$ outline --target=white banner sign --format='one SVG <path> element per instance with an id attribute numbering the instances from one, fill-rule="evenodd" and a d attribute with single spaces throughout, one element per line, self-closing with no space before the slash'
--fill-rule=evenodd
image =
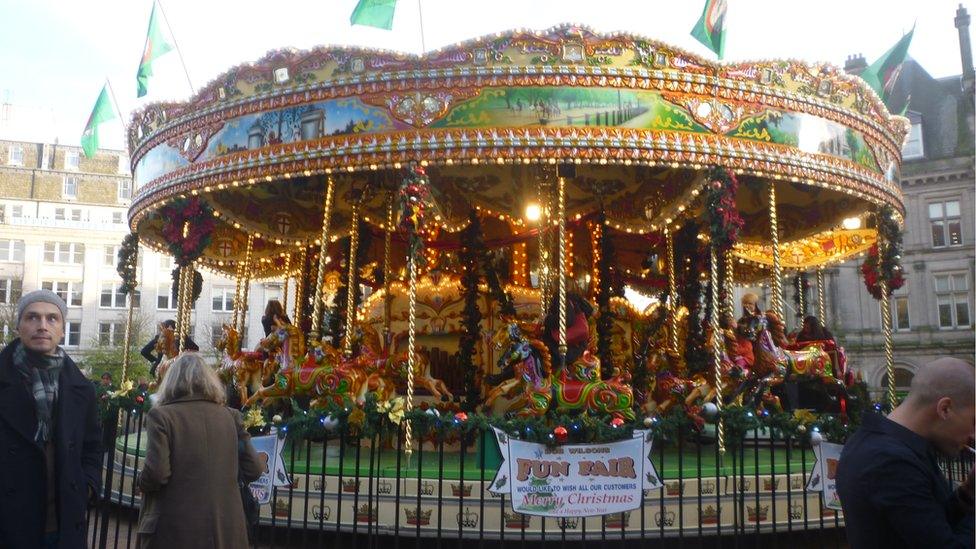
<path id="1" fill-rule="evenodd" d="M 248 485 L 259 504 L 266 504 L 271 502 L 273 487 L 280 487 L 290 485 L 284 462 L 281 456 L 284 444 L 283 439 L 279 439 L 275 433 L 267 436 L 252 437 L 251 441 L 264 467 L 261 477 Z"/>
<path id="2" fill-rule="evenodd" d="M 810 474 L 807 489 L 811 491 L 821 491 L 823 495 L 824 507 L 837 510 L 842 509 L 836 486 L 836 473 L 843 445 L 825 442 L 813 446 L 816 461 Z"/>
<path id="3" fill-rule="evenodd" d="M 513 439 L 499 429 L 494 429 L 503 460 L 489 491 L 511 497 L 513 511 L 524 514 L 553 517 L 572 517 L 605 515 L 637 509 L 641 506 L 643 490 L 662 488 L 662 484 L 649 458 L 652 446 L 652 436 L 649 431 L 634 431 L 634 438 L 610 443 L 550 446 Z"/>

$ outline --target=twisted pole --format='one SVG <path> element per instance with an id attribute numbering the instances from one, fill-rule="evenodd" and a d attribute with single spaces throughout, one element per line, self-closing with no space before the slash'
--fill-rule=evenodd
<path id="1" fill-rule="evenodd" d="M 718 256 L 714 244 L 710 248 L 710 267 L 711 307 L 710 322 L 712 334 L 711 341 L 713 365 L 713 384 L 717 395 L 716 406 L 719 412 L 716 425 L 717 444 L 720 454 L 725 452 L 724 426 L 720 415 L 723 405 L 722 396 L 724 388 L 721 374 L 722 352 L 720 323 L 719 319 L 720 302 Z"/>
<path id="2" fill-rule="evenodd" d="M 322 300 L 323 285 L 329 241 L 329 229 L 334 189 L 334 180 L 330 175 L 327 180 L 327 186 L 325 194 L 320 248 L 318 266 L 316 276 L 313 312 L 309 341 L 320 342 L 321 330 Z"/>
<path id="3" fill-rule="evenodd" d="M 778 316 L 782 320 L 784 319 L 782 283 L 781 279 L 782 271 L 779 246 L 778 219 L 776 199 L 776 191 L 774 183 L 770 182 L 768 189 L 769 212 L 770 224 L 770 233 L 772 245 L 773 272 L 771 276 L 771 300 L 770 307 Z"/>

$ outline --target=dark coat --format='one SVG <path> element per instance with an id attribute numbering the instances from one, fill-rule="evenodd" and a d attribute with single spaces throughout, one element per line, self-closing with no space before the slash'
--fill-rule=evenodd
<path id="1" fill-rule="evenodd" d="M 0 352 L 0 547 L 7 549 L 34 549 L 40 546 L 46 523 L 47 478 L 43 447 L 34 441 L 37 424 L 34 399 L 28 385 L 13 366 L 13 351 L 20 341 L 15 339 Z M 54 428 L 60 539 L 58 548 L 86 548 L 86 512 L 91 493 L 98 493 L 101 476 L 101 429 L 94 388 L 70 358 L 66 357 L 59 378 L 59 388 Z"/>
<path id="2" fill-rule="evenodd" d="M 138 528 L 140 548 L 217 549 L 235 549 L 248 547 L 246 524 L 238 483 L 238 467 L 244 480 L 256 480 L 264 470 L 242 424 L 240 412 L 197 397 L 185 397 L 152 409 L 147 415 L 146 428 L 148 443 L 144 465 L 138 479 L 139 486 L 144 493 Z"/>

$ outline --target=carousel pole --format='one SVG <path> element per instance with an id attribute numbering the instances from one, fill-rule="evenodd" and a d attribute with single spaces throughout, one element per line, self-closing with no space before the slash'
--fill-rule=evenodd
<path id="1" fill-rule="evenodd" d="M 799 324 L 802 325 L 805 314 L 804 313 L 806 308 L 804 283 L 805 279 L 805 273 L 803 272 L 797 275 L 797 281 L 795 290 L 798 295 L 798 308 L 797 315 L 799 318 Z"/>
<path id="2" fill-rule="evenodd" d="M 248 235 L 243 266 L 243 278 L 241 282 L 241 301 L 238 332 L 243 339 L 247 320 L 247 315 L 249 308 L 249 288 L 251 279 L 253 244 L 254 235 Z"/>
<path id="3" fill-rule="evenodd" d="M 329 241 L 329 229 L 334 189 L 334 180 L 330 175 L 327 180 L 327 186 L 325 195 L 320 249 L 318 267 L 315 280 L 315 290 L 313 306 L 313 315 L 310 334 L 308 340 L 316 342 L 320 341 L 323 285 Z"/>
<path id="4" fill-rule="evenodd" d="M 242 286 L 241 282 L 243 277 L 243 262 L 238 261 L 235 267 L 235 284 L 234 305 L 232 317 L 232 325 L 236 331 L 239 322 L 241 301 L 241 290 Z"/>
<path id="5" fill-rule="evenodd" d="M 725 270 L 724 281 L 724 290 L 725 298 L 722 304 L 722 314 L 734 318 L 735 314 L 734 307 L 734 259 L 733 250 L 729 249 L 724 256 L 724 264 Z"/>
<path id="6" fill-rule="evenodd" d="M 180 268 L 180 284 L 182 297 L 178 304 L 177 325 L 178 350 L 181 354 L 185 349 L 185 341 L 188 330 L 188 326 L 190 318 L 189 310 L 192 297 L 193 265 L 190 263 Z"/>
<path id="7" fill-rule="evenodd" d="M 558 329 L 559 333 L 558 341 L 561 367 L 565 367 L 565 360 L 568 349 L 566 334 L 566 258 L 565 196 L 565 176 L 558 176 L 558 203 L 557 207 L 558 225 L 558 248 L 559 252 L 558 279 Z"/>
<path id="8" fill-rule="evenodd" d="M 719 317 L 720 302 L 718 256 L 714 244 L 710 248 L 710 264 L 711 312 L 710 316 L 712 357 L 714 370 L 713 385 L 717 395 L 715 403 L 718 411 L 716 426 L 716 434 L 718 449 L 720 453 L 724 454 L 725 448 L 724 426 L 721 417 L 721 411 L 723 406 L 722 397 L 724 390 L 721 373 L 722 357 L 721 331 Z"/>
<path id="9" fill-rule="evenodd" d="M 347 259 L 348 264 L 347 295 L 345 322 L 345 331 L 343 345 L 343 352 L 346 357 L 350 357 L 352 353 L 353 326 L 355 319 L 355 302 L 357 279 L 356 269 L 359 235 L 360 204 L 357 199 L 352 205 L 349 253 Z"/>
<path id="10" fill-rule="evenodd" d="M 383 324 L 384 344 L 388 346 L 391 344 L 391 313 L 392 299 L 390 295 L 391 259 L 392 236 L 394 229 L 394 207 L 395 195 L 390 193 L 387 206 L 384 240 L 383 273 L 383 298 L 384 302 L 383 319 Z"/>
<path id="11" fill-rule="evenodd" d="M 295 296 L 292 320 L 296 325 L 301 326 L 302 305 L 305 299 L 305 283 L 307 252 L 307 248 L 303 246 L 298 258 L 299 266 L 295 279 Z"/>
<path id="12" fill-rule="evenodd" d="M 880 277 L 879 284 L 881 295 L 881 321 L 884 345 L 885 363 L 885 371 L 887 376 L 886 401 L 889 411 L 893 410 L 896 404 L 896 387 L 893 368 L 894 359 L 893 354 L 892 325 L 890 302 L 888 295 L 888 286 L 887 281 Z"/>
<path id="13" fill-rule="evenodd" d="M 780 258 L 778 224 L 776 198 L 776 191 L 774 183 L 770 181 L 768 192 L 770 231 L 772 246 L 773 271 L 771 277 L 771 292 L 770 309 L 782 320 L 784 320 L 782 284 L 782 270 Z"/>
<path id="14" fill-rule="evenodd" d="M 287 311 L 289 291 L 290 274 L 291 264 L 291 254 L 287 253 L 285 256 L 284 277 L 282 295 L 282 310 Z"/>
<path id="15" fill-rule="evenodd" d="M 408 322 L 407 377 L 407 390 L 405 408 L 408 413 L 413 407 L 416 326 L 416 299 L 417 293 L 416 258 L 412 256 L 408 258 L 409 266 L 408 314 Z M 406 443 L 405 453 L 409 464 L 412 453 L 412 426 L 410 421 L 406 421 L 404 426 Z"/>
<path id="16" fill-rule="evenodd" d="M 817 311 L 820 323 L 826 327 L 826 313 L 825 290 L 825 279 L 823 269 L 818 269 L 816 272 L 817 286 Z"/>
<path id="17" fill-rule="evenodd" d="M 668 313 L 669 353 L 675 356 L 678 354 L 678 321 L 677 294 L 675 264 L 673 234 L 669 226 L 664 228 L 666 241 L 666 254 L 668 274 Z"/>

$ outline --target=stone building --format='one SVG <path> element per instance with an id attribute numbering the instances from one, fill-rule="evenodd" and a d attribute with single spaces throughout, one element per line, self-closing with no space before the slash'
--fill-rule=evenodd
<path id="1" fill-rule="evenodd" d="M 121 281 L 116 271 L 116 255 L 122 239 L 128 232 L 126 215 L 133 185 L 126 152 L 100 149 L 93 159 L 86 158 L 78 147 L 38 142 L 0 139 L 0 307 L 6 309 L 0 320 L 5 339 L 12 336 L 13 306 L 21 294 L 38 288 L 50 288 L 64 297 L 69 307 L 64 345 L 71 355 L 82 359 L 86 351 L 98 345 L 121 345 L 128 302 L 117 290 Z M 139 288 L 137 316 L 151 333 L 157 323 L 175 316 L 175 301 L 171 295 L 172 259 L 143 247 L 140 251 L 138 276 Z M 193 311 L 191 335 L 204 352 L 212 350 L 213 334 L 219 332 L 222 323 L 231 323 L 235 281 L 204 271 L 203 291 Z M 250 289 L 250 319 L 244 343 L 254 345 L 263 335 L 259 320 L 267 300 L 281 297 L 280 283 L 253 283 Z"/>
<path id="2" fill-rule="evenodd" d="M 896 385 L 904 391 L 917 368 L 942 356 L 953 356 L 973 362 L 974 351 L 973 310 L 974 263 L 976 259 L 976 235 L 973 230 L 976 201 L 974 170 L 974 74 L 968 12 L 960 5 L 955 20 L 960 42 L 961 75 L 934 79 L 914 59 L 907 59 L 886 103 L 892 113 L 905 113 L 913 125 L 903 150 L 901 181 L 907 211 L 902 262 L 907 283 L 892 296 Z M 886 385 L 879 303 L 869 296 L 862 282 L 859 260 L 848 262 L 829 272 L 827 322 L 847 350 L 853 364 L 859 368 L 871 388 L 877 391 Z M 867 66 L 863 56 L 849 57 L 844 68 L 855 75 Z"/>

